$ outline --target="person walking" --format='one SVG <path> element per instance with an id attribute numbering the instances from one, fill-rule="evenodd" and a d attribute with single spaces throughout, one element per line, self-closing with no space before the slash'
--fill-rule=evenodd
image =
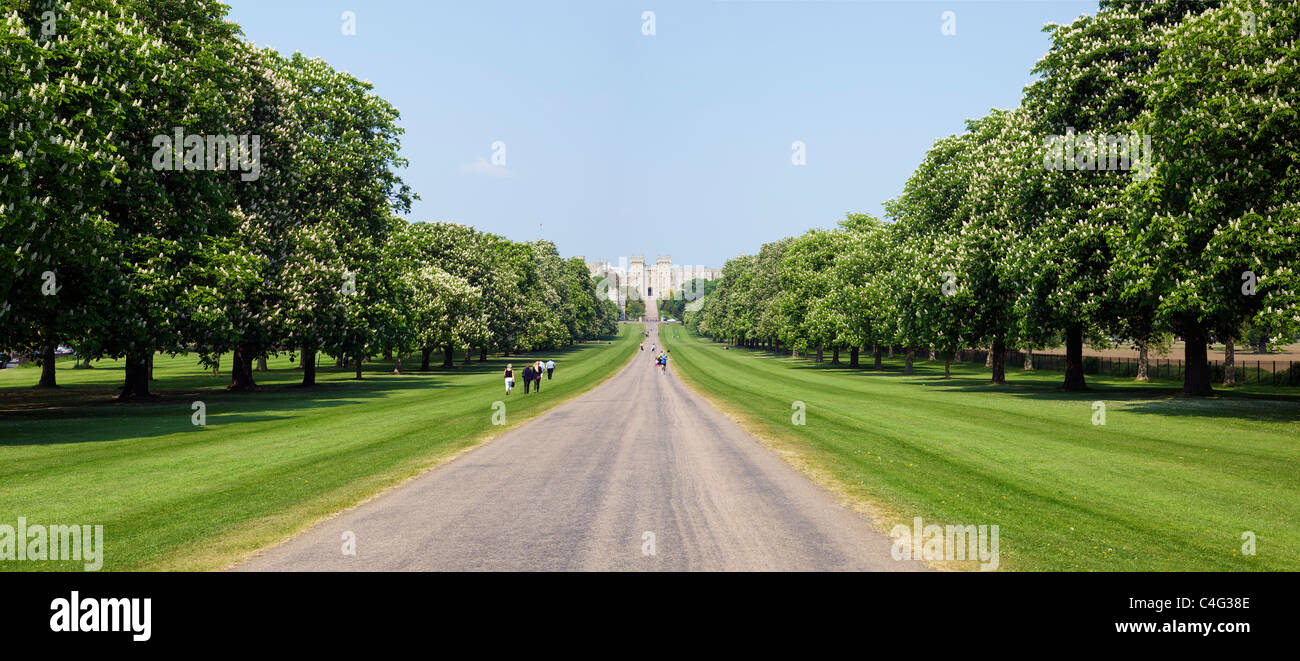
<path id="1" fill-rule="evenodd" d="M 534 365 L 534 380 L 535 378 L 534 388 L 536 392 L 540 392 L 542 379 L 544 371 L 544 363 L 538 359 Z"/>
<path id="2" fill-rule="evenodd" d="M 661 373 L 666 373 L 666 367 L 668 363 L 668 356 L 666 352 L 660 356 L 660 363 Z"/>
<path id="3" fill-rule="evenodd" d="M 531 364 L 528 364 L 524 369 L 523 376 L 525 387 L 525 395 L 529 394 L 533 378 L 533 368 Z"/>
<path id="4" fill-rule="evenodd" d="M 553 372 L 555 368 L 555 363 L 552 359 L 548 359 L 545 365 L 546 369 L 546 374 L 547 380 L 551 380 Z"/>
<path id="5" fill-rule="evenodd" d="M 514 384 L 514 378 L 512 364 L 507 364 L 507 365 L 504 371 L 504 377 L 505 391 L 507 395 L 510 395 Z"/>

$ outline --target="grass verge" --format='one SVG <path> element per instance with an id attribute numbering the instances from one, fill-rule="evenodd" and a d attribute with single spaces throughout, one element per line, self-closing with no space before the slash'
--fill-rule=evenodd
<path id="1" fill-rule="evenodd" d="M 1002 569 L 1168 571 L 1300 570 L 1300 394 L 1294 389 L 1235 388 L 1210 399 L 1177 396 L 1177 384 L 1152 386 L 1123 379 L 1089 376 L 1090 392 L 1072 393 L 1059 390 L 1060 372 L 1008 373 L 1008 386 L 990 386 L 983 365 L 954 365 L 953 379 L 943 380 L 943 363 L 919 361 L 915 375 L 902 376 L 900 360 L 887 361 L 883 372 L 785 357 L 713 343 L 678 326 L 663 326 L 661 336 L 680 375 L 807 474 L 882 524 L 883 533 L 920 515 L 926 525 L 999 525 Z M 1255 536 L 1257 555 L 1242 555 L 1245 533 Z M 791 421 L 797 401 L 806 407 L 806 425 Z M 1096 401 L 1105 405 L 1105 425 L 1093 425 Z"/>
<path id="2" fill-rule="evenodd" d="M 296 387 L 301 375 L 286 358 L 271 360 L 269 371 L 254 374 L 261 388 L 254 392 L 226 392 L 227 376 L 215 377 L 196 366 L 194 357 L 155 358 L 155 401 L 119 404 L 111 400 L 123 376 L 120 361 L 101 361 L 93 369 L 72 370 L 72 361 L 58 363 L 59 390 L 33 389 L 38 369 L 0 370 L 0 523 L 16 526 L 20 516 L 29 524 L 104 525 L 106 570 L 209 570 L 224 567 L 399 484 L 591 388 L 617 372 L 636 352 L 639 325 L 624 325 L 613 343 L 585 343 L 562 350 L 474 362 L 447 369 L 392 375 L 392 362 L 367 363 L 362 381 L 352 380 L 353 368 L 321 368 L 316 388 Z M 514 363 L 519 381 L 524 361 L 551 358 L 558 364 L 553 381 L 545 381 L 541 393 L 504 395 L 501 373 L 507 361 Z M 0 561 L 0 570 L 81 570 L 82 562 Z M 493 402 L 505 401 L 507 426 L 492 425 Z M 206 427 L 191 424 L 196 400 L 206 405 Z M 408 358 L 405 369 L 419 366 Z"/>

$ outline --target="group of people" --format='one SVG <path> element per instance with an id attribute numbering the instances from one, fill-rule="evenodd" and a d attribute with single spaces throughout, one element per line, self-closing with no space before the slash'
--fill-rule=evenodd
<path id="1" fill-rule="evenodd" d="M 654 357 L 654 365 L 660 369 L 662 373 L 666 373 L 666 368 L 668 361 L 668 351 L 667 349 Z M 651 351 L 653 354 L 656 350 L 658 345 L 652 344 Z M 640 346 L 641 351 L 645 350 L 643 342 Z M 649 336 L 649 332 L 647 331 L 642 333 L 647 337 Z"/>
<path id="2" fill-rule="evenodd" d="M 547 380 L 551 380 L 556 365 L 553 360 L 539 361 L 525 365 L 522 376 L 524 380 L 525 394 L 529 394 L 530 387 L 540 393 L 542 377 L 544 374 Z M 511 394 L 515 383 L 513 365 L 508 363 L 504 371 L 505 390 L 507 395 Z"/>

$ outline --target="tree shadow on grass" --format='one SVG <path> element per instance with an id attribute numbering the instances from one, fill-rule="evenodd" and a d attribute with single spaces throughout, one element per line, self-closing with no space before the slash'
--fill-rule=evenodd
<path id="1" fill-rule="evenodd" d="M 206 428 L 192 424 L 193 402 L 203 401 L 207 414 L 220 424 L 283 420 L 302 410 L 353 405 L 404 391 L 458 389 L 475 384 L 452 381 L 449 376 L 499 374 L 507 363 L 515 363 L 520 371 L 524 362 L 553 359 L 562 373 L 565 360 L 586 349 L 608 345 L 586 342 L 559 349 L 505 357 L 495 355 L 482 362 L 475 353 L 472 363 L 446 368 L 432 362 L 430 371 L 419 371 L 419 357 L 403 358 L 403 374 L 393 374 L 394 360 L 377 360 L 362 364 L 363 379 L 339 378 L 355 374 L 354 366 L 335 367 L 332 362 L 318 366 L 318 383 L 310 387 L 300 386 L 301 370 L 292 367 L 254 373 L 254 379 L 267 381 L 252 391 L 227 391 L 228 375 L 214 376 L 204 372 L 162 376 L 151 385 L 156 397 L 119 403 L 116 398 L 123 369 L 119 366 L 98 367 L 106 377 L 102 382 L 67 386 L 51 390 L 20 386 L 0 388 L 0 447 L 109 441 L 202 431 Z"/>
<path id="2" fill-rule="evenodd" d="M 202 401 L 206 415 L 218 423 L 282 420 L 293 417 L 301 411 L 352 405 L 386 397 L 395 392 L 418 390 L 436 391 L 467 386 L 428 374 L 423 376 L 372 375 L 360 381 L 328 381 L 309 388 L 285 384 L 268 385 L 255 391 L 228 391 L 223 387 L 189 388 L 167 388 L 161 396 L 144 400 L 119 403 L 108 397 L 78 404 L 0 411 L 0 446 L 41 445 L 110 441 L 191 432 L 202 432 L 205 428 L 192 424 L 193 402 Z"/>
<path id="3" fill-rule="evenodd" d="M 1123 377 L 1105 377 L 1090 374 L 1089 389 L 1082 391 L 1064 390 L 1059 383 L 1063 373 L 1038 371 L 1032 374 L 1054 377 L 1050 382 L 1040 378 L 1017 381 L 1009 372 L 1009 384 L 993 386 L 986 381 L 969 377 L 948 379 L 934 378 L 925 380 L 927 387 L 950 391 L 971 392 L 996 392 L 1014 397 L 1042 401 L 1123 403 L 1123 412 L 1169 416 L 1236 419 L 1275 423 L 1288 423 L 1300 421 L 1300 395 L 1284 392 L 1222 392 L 1209 396 L 1188 396 L 1181 393 L 1182 384 L 1177 382 L 1149 382 L 1141 385 Z"/>
<path id="4" fill-rule="evenodd" d="M 1088 374 L 1089 389 L 1084 391 L 1067 391 L 1062 388 L 1063 372 L 1056 370 L 1036 370 L 1028 373 L 1012 367 L 1007 368 L 1008 384 L 992 385 L 988 369 L 974 363 L 952 364 L 952 378 L 945 379 L 943 361 L 916 361 L 912 375 L 904 375 L 902 361 L 897 357 L 883 361 L 883 370 L 876 371 L 870 357 L 857 367 L 828 362 L 817 363 L 806 357 L 791 358 L 787 355 L 752 349 L 738 349 L 752 356 L 790 360 L 789 369 L 820 371 L 824 373 L 872 378 L 910 378 L 927 388 L 965 392 L 994 392 L 1015 397 L 1046 401 L 1123 402 L 1125 412 L 1171 416 L 1236 419 L 1275 423 L 1290 423 L 1300 421 L 1300 393 L 1293 388 L 1279 388 L 1275 391 L 1258 388 L 1223 390 L 1209 397 L 1191 397 L 1181 394 L 1182 381 L 1160 380 L 1139 384 L 1126 377 Z"/>

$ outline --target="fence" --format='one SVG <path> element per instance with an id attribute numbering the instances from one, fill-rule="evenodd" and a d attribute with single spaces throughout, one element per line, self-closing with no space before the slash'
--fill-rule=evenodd
<path id="1" fill-rule="evenodd" d="M 1234 364 L 1234 375 L 1237 384 L 1259 384 L 1279 386 L 1300 386 L 1300 361 L 1284 360 L 1247 360 L 1235 359 Z M 1104 357 L 1084 356 L 1084 374 L 1127 377 L 1134 378 L 1138 371 L 1138 359 L 1134 357 Z M 1178 359 L 1148 358 L 1148 378 L 1152 380 L 1169 379 L 1179 381 L 1183 380 L 1184 360 Z M 1051 370 L 1065 370 L 1065 355 L 1034 353 L 1031 358 L 1034 369 Z M 957 353 L 957 362 L 986 362 L 988 351 L 962 350 Z M 1225 376 L 1225 367 L 1222 360 L 1210 360 L 1211 382 L 1222 383 Z M 1021 368 L 1024 363 L 1024 352 L 1007 350 L 1005 364 L 1009 368 Z"/>

